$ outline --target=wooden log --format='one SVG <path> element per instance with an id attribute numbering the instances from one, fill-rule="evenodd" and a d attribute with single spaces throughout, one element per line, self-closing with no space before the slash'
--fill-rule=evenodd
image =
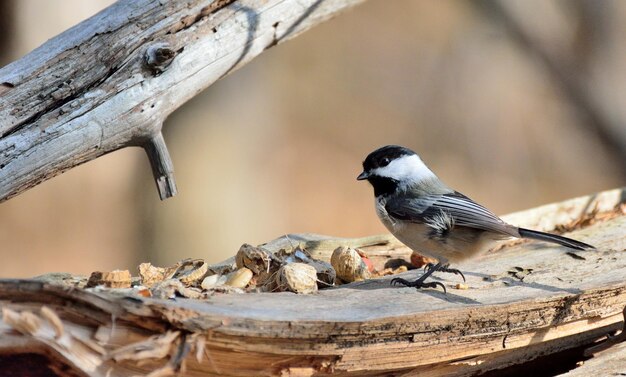
<path id="1" fill-rule="evenodd" d="M 467 289 L 456 289 L 460 277 L 448 274 L 435 274 L 434 278 L 448 286 L 447 295 L 439 290 L 391 287 L 387 277 L 349 284 L 308 295 L 281 293 L 214 294 L 203 300 L 183 299 L 167 300 L 142 297 L 127 289 L 76 288 L 73 283 L 62 285 L 58 281 L 74 278 L 61 275 L 46 281 L 0 280 L 0 304 L 3 314 L 0 324 L 0 354 L 40 353 L 81 373 L 92 376 L 145 374 L 170 375 L 178 371 L 184 376 L 215 375 L 239 376 L 252 375 L 324 375 L 333 373 L 342 376 L 373 375 L 466 376 L 526 362 L 539 356 L 589 344 L 623 327 L 623 312 L 626 302 L 626 237 L 625 189 L 608 192 L 516 214 L 516 218 L 533 223 L 540 215 L 546 224 L 563 225 L 546 218 L 567 213 L 578 219 L 589 219 L 571 230 L 570 236 L 595 245 L 598 250 L 570 253 L 561 247 L 538 242 L 517 243 L 458 266 L 467 278 Z M 617 209 L 609 214 L 593 211 L 593 205 Z M 422 271 L 414 269 L 404 274 L 404 278 L 416 278 Z"/>
<path id="2" fill-rule="evenodd" d="M 161 198 L 166 198 L 176 193 L 171 160 L 160 133 L 163 120 L 177 108 L 214 82 L 242 66 L 267 49 L 280 43 L 364 0 L 190 0 L 178 1 L 120 0 L 108 8 L 50 40 L 22 58 L 0 69 L 0 201 L 5 200 L 45 180 L 83 163 L 126 146 L 139 146 L 147 149 Z"/>

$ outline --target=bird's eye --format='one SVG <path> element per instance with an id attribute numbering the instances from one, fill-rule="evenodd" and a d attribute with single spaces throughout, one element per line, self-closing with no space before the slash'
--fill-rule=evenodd
<path id="1" fill-rule="evenodd" d="M 389 158 L 386 157 L 381 160 L 383 161 L 381 161 L 383 166 L 384 166 L 388 165 L 390 161 Z"/>

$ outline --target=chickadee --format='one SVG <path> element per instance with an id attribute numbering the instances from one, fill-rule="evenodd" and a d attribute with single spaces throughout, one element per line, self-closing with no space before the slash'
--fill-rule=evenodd
<path id="1" fill-rule="evenodd" d="M 498 241 L 509 238 L 526 238 L 550 242 L 578 250 L 593 249 L 593 246 L 565 237 L 517 227 L 506 223 L 491 212 L 464 195 L 448 187 L 425 165 L 416 153 L 405 147 L 391 145 L 380 148 L 369 154 L 363 163 L 363 171 L 356 180 L 368 180 L 374 189 L 376 210 L 379 218 L 389 231 L 399 240 L 410 248 L 428 256 L 437 259 L 438 263 L 429 267 L 426 272 L 415 281 L 409 281 L 399 278 L 393 279 L 391 283 L 420 288 L 434 288 L 439 285 L 445 290 L 445 286 L 438 282 L 424 283 L 425 279 L 438 270 L 463 275 L 459 270 L 449 268 L 449 263 L 462 261 L 490 248 Z"/>

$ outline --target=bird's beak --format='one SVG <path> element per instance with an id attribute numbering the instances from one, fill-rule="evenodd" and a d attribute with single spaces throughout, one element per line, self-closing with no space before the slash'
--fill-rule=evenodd
<path id="1" fill-rule="evenodd" d="M 364 171 L 358 175 L 357 180 L 365 180 L 369 178 L 369 174 L 366 172 Z"/>

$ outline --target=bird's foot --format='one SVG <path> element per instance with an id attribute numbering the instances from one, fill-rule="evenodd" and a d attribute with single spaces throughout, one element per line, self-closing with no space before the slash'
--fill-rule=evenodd
<path id="1" fill-rule="evenodd" d="M 438 271 L 456 274 L 461 276 L 464 282 L 466 281 L 466 279 L 464 275 L 460 270 L 452 268 L 447 267 L 449 266 L 445 266 L 441 268 Z"/>
<path id="2" fill-rule="evenodd" d="M 465 283 L 466 279 L 464 275 L 460 270 L 452 268 L 449 268 L 449 265 L 445 265 L 440 267 L 437 271 L 440 272 L 444 272 L 456 274 L 461 276 Z M 425 272 L 431 269 L 434 266 L 431 262 L 424 267 Z"/>
<path id="3" fill-rule="evenodd" d="M 446 294 L 447 292 L 445 287 L 442 283 L 438 282 L 430 282 L 426 283 L 418 279 L 414 281 L 410 281 L 400 278 L 395 278 L 391 280 L 391 285 L 402 285 L 408 287 L 413 287 L 417 289 L 426 288 L 434 288 L 441 287 Z"/>

